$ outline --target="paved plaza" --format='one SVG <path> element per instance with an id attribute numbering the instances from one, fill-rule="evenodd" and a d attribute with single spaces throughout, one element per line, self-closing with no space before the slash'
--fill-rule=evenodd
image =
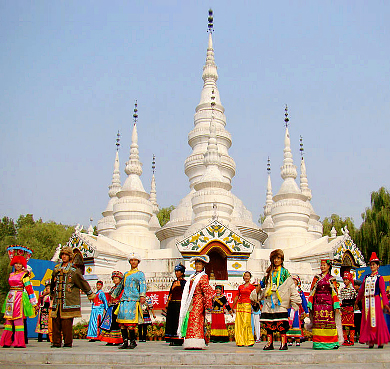
<path id="1" fill-rule="evenodd" d="M 130 368 L 171 369 L 177 368 L 194 369 L 198 368 L 261 369 L 269 369 L 277 367 L 279 369 L 296 369 L 300 368 L 311 369 L 315 368 L 350 369 L 358 369 L 362 368 L 373 369 L 388 369 L 390 365 L 390 347 L 386 346 L 383 350 L 376 349 L 370 349 L 366 346 L 358 344 L 353 347 L 342 347 L 338 350 L 326 351 L 313 351 L 311 342 L 304 342 L 301 347 L 290 347 L 288 351 L 262 351 L 265 341 L 252 347 L 237 347 L 234 342 L 219 344 L 210 344 L 206 350 L 200 351 L 192 351 L 184 350 L 180 347 L 169 347 L 164 341 L 152 341 L 144 343 L 138 343 L 138 347 L 133 350 L 120 350 L 116 347 L 108 346 L 101 342 L 89 342 L 85 340 L 74 340 L 74 348 L 51 348 L 48 342 L 39 343 L 35 340 L 31 340 L 26 349 L 0 348 L 0 367 L 4 369 L 69 368 L 92 369 Z"/>

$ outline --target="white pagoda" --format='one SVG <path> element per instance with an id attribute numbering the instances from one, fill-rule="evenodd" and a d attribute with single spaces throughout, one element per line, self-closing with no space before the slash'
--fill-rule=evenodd
<path id="1" fill-rule="evenodd" d="M 311 204 L 312 195 L 307 180 L 305 161 L 302 154 L 300 169 L 300 186 L 295 182 L 298 174 L 292 157 L 287 108 L 285 114 L 284 160 L 280 172 L 283 182 L 277 194 L 273 196 L 269 162 L 264 211 L 264 220 L 261 226 L 253 222 L 252 216 L 243 203 L 232 191 L 232 180 L 236 172 L 236 165 L 228 151 L 232 143 L 232 137 L 226 129 L 226 117 L 217 85 L 218 75 L 215 62 L 212 33 L 213 23 L 212 12 L 209 18 L 209 28 L 207 52 L 202 77 L 204 82 L 199 103 L 195 110 L 193 129 L 189 132 L 188 141 L 192 151 L 185 161 L 185 172 L 189 180 L 189 191 L 171 213 L 169 222 L 161 228 L 156 216 L 158 209 L 153 157 L 153 174 L 150 193 L 145 190 L 141 180 L 142 168 L 139 156 L 137 125 L 138 114 L 136 105 L 134 111 L 134 121 L 129 159 L 125 168 L 126 180 L 121 185 L 118 152 L 115 158 L 112 180 L 109 190 L 109 202 L 97 227 L 98 235 L 83 232 L 79 226 L 67 244 L 80 250 L 85 258 L 85 277 L 91 281 L 101 279 L 109 283 L 112 270 L 128 271 L 127 255 L 131 252 L 138 252 L 143 258 L 141 266 L 146 275 L 149 291 L 160 291 L 169 289 L 175 265 L 180 261 L 186 263 L 188 275 L 193 270 L 188 259 L 197 254 L 208 254 L 211 260 L 206 269 L 212 284 L 223 284 L 227 290 L 236 289 L 242 282 L 243 271 L 250 270 L 256 279 L 262 278 L 269 263 L 269 253 L 276 248 L 285 250 L 285 264 L 291 273 L 299 274 L 303 282 L 303 287 L 307 289 L 313 275 L 318 272 L 320 258 L 334 258 L 336 265 L 336 276 L 343 268 L 349 270 L 365 264 L 362 255 L 345 229 L 341 235 L 322 236 L 322 225 Z"/>

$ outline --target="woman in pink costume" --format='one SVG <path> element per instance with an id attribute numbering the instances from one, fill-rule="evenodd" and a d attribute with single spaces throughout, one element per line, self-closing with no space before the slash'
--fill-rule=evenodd
<path id="1" fill-rule="evenodd" d="M 25 348 L 24 327 L 24 317 L 34 316 L 34 309 L 37 310 L 37 300 L 26 270 L 27 266 L 27 259 L 32 253 L 31 249 L 21 246 L 11 246 L 6 249 L 11 259 L 10 265 L 14 267 L 15 271 L 10 274 L 9 280 L 10 290 L 7 296 L 2 310 L 5 320 L 4 330 L 0 340 L 0 346 L 6 347 Z M 28 299 L 24 297 L 23 290 L 27 291 Z M 15 332 L 13 336 L 13 326 Z"/>
<path id="2" fill-rule="evenodd" d="M 387 327 L 382 309 L 382 304 L 384 309 L 390 312 L 389 302 L 386 295 L 384 278 L 378 274 L 380 262 L 375 252 L 373 252 L 370 259 L 369 264 L 371 270 L 371 274 L 365 277 L 364 282 L 360 288 L 356 301 L 362 300 L 362 318 L 360 332 L 360 343 L 367 343 L 371 349 L 376 343 L 380 349 L 384 347 L 382 346 L 390 341 L 390 335 Z"/>

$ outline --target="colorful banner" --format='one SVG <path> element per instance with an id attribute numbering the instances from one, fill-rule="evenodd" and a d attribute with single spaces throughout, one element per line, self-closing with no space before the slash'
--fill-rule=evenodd
<path id="1" fill-rule="evenodd" d="M 27 264 L 32 268 L 32 272 L 30 276 L 30 279 L 37 298 L 38 299 L 39 295 L 44 289 L 45 281 L 51 279 L 52 272 L 56 263 L 48 260 L 30 259 Z M 37 322 L 37 317 L 33 318 L 27 318 L 27 330 L 29 338 L 37 338 L 37 334 L 35 330 Z"/>
<path id="2" fill-rule="evenodd" d="M 153 304 L 153 308 L 157 310 L 165 308 L 168 299 L 169 291 L 158 291 L 154 292 L 147 292 L 146 294 L 151 300 Z M 224 293 L 230 305 L 232 305 L 234 299 L 238 292 L 238 290 L 225 290 L 225 292 Z"/>
<path id="3" fill-rule="evenodd" d="M 389 292 L 390 290 L 390 265 L 384 265 L 379 267 L 379 273 L 384 279 L 386 287 L 386 291 Z M 362 281 L 363 281 L 365 276 L 371 274 L 371 270 L 369 266 L 368 266 L 356 269 L 356 279 Z"/>

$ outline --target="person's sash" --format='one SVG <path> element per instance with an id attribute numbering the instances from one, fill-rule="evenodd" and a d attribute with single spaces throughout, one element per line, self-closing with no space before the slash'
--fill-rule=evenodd
<path id="1" fill-rule="evenodd" d="M 190 291 L 189 287 L 191 283 L 190 282 L 194 275 L 190 277 L 190 280 L 186 283 L 183 291 L 180 310 L 179 317 L 179 321 L 177 335 L 178 333 L 179 338 L 183 338 L 186 330 L 186 326 L 188 323 L 188 316 L 189 310 L 192 300 L 195 288 L 197 285 L 201 277 L 207 274 L 203 271 L 196 275 L 194 279 Z"/>

